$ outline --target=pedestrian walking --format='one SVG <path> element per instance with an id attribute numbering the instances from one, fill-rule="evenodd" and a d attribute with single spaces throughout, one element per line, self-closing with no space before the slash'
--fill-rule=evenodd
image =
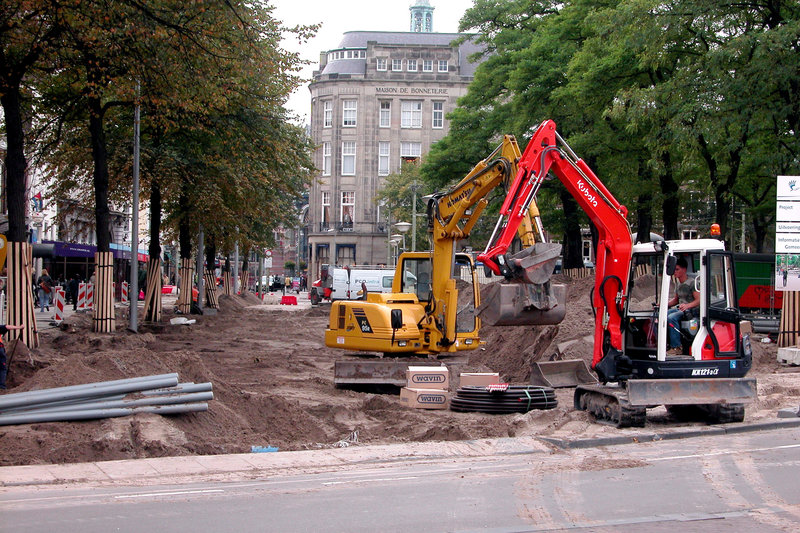
<path id="1" fill-rule="evenodd" d="M 49 275 L 47 269 L 42 269 L 42 273 L 37 282 L 39 299 L 39 303 L 42 313 L 46 308 L 49 312 L 50 298 L 54 284 L 52 279 Z"/>
<path id="2" fill-rule="evenodd" d="M 73 311 L 77 311 L 78 297 L 79 288 L 80 282 L 80 274 L 76 273 L 72 277 L 69 282 L 69 291 L 71 295 L 73 307 Z"/>
<path id="3" fill-rule="evenodd" d="M 8 363 L 2 337 L 0 337 L 0 389 L 6 389 L 6 380 L 8 369 Z M 3 335 L 11 330 L 19 330 L 23 328 L 23 325 L 0 325 L 0 335 Z"/>

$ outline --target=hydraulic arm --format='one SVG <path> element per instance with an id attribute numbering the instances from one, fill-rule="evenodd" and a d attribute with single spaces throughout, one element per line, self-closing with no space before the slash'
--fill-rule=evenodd
<path id="1" fill-rule="evenodd" d="M 617 374 L 617 366 L 623 350 L 621 326 L 631 257 L 632 241 L 630 228 L 626 218 L 628 210 L 619 203 L 594 174 L 584 161 L 577 157 L 556 131 L 556 124 L 549 119 L 538 127 L 521 157 L 516 175 L 500 213 L 500 218 L 487 248 L 478 258 L 494 272 L 508 277 L 515 267 L 514 260 L 506 255 L 517 228 L 549 172 L 556 176 L 573 196 L 598 229 L 599 236 L 596 254 L 596 283 L 592 298 L 596 324 L 592 367 L 603 380 L 613 380 Z"/>

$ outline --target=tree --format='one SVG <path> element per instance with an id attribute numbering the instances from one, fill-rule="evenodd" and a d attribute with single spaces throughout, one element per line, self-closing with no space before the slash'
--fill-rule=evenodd
<path id="1" fill-rule="evenodd" d="M 0 15 L 0 105 L 2 103 L 7 143 L 5 187 L 9 226 L 7 237 L 11 242 L 26 242 L 25 198 L 27 163 L 25 153 L 25 124 L 32 120 L 29 82 L 35 72 L 44 68 L 52 43 L 59 38 L 60 29 L 52 23 L 49 1 L 9 1 L 3 3 L 3 9 Z"/>

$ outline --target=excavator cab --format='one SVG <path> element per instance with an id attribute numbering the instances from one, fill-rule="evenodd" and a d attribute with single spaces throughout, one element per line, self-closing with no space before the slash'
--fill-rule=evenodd
<path id="1" fill-rule="evenodd" d="M 416 257 L 410 257 L 405 254 L 400 258 L 402 266 L 398 271 L 404 272 L 401 279 L 401 287 L 395 292 L 416 294 L 419 302 L 428 302 L 431 298 L 431 287 L 432 265 L 430 256 Z"/>
<path id="2" fill-rule="evenodd" d="M 480 300 L 478 284 L 475 266 L 471 256 L 465 253 L 455 253 L 452 265 L 452 269 L 449 273 L 449 280 L 445 280 L 446 285 L 452 283 L 453 290 L 445 291 L 449 295 L 456 295 L 455 334 L 470 334 L 477 339 L 479 326 L 475 314 L 476 305 Z M 434 308 L 433 295 L 434 270 L 430 253 L 405 253 L 400 257 L 401 266 L 398 270 L 404 273 L 399 287 L 392 288 L 402 293 L 415 294 L 419 302 L 429 309 Z M 447 330 L 447 318 L 443 317 L 443 321 Z"/>

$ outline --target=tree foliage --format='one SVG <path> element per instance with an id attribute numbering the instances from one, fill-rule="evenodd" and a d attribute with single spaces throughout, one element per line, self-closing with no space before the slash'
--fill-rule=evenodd
<path id="1" fill-rule="evenodd" d="M 79 198 L 95 208 L 99 249 L 109 248 L 108 212 L 110 203 L 120 207 L 130 202 L 131 150 L 134 102 L 142 106 L 141 173 L 144 196 L 155 186 L 167 212 L 168 232 L 181 227 L 195 232 L 200 223 L 226 247 L 236 239 L 246 245 L 268 245 L 275 227 L 295 219 L 294 203 L 306 186 L 313 169 L 310 143 L 284 107 L 289 94 L 301 83 L 298 73 L 303 61 L 280 47 L 281 38 L 289 33 L 302 40 L 314 34 L 316 26 L 284 27 L 272 17 L 272 8 L 264 2 L 199 2 L 154 0 L 117 3 L 102 0 L 30 1 L 18 3 L 26 9 L 28 33 L 17 37 L 13 48 L 3 41 L 3 69 L 11 69 L 8 50 L 22 50 L 45 30 L 34 31 L 38 23 L 54 34 L 50 40 L 37 40 L 39 54 L 22 77 L 21 86 L 28 98 L 26 119 L 36 136 L 39 165 L 50 170 L 53 197 Z"/>
<path id="2" fill-rule="evenodd" d="M 775 175 L 800 173 L 798 134 L 800 66 L 800 5 L 793 1 L 750 1 L 676 0 L 666 3 L 653 0 L 574 0 L 570 2 L 477 0 L 461 21 L 461 31 L 478 31 L 487 54 L 459 108 L 447 117 L 451 125 L 450 134 L 432 149 L 420 173 L 432 185 L 442 185 L 463 174 L 501 133 L 514 133 L 524 146 L 526 134 L 546 117 L 556 121 L 562 134 L 631 212 L 630 219 L 642 238 L 648 238 L 651 229 L 677 239 L 680 222 L 719 223 L 730 238 L 732 208 L 745 213 L 750 229 L 750 242 L 759 251 L 774 216 Z M 557 195 L 539 199 L 544 208 L 558 206 Z M 570 210 L 565 208 L 544 216 L 552 218 Z M 552 219 L 547 228 L 564 227 Z"/>

